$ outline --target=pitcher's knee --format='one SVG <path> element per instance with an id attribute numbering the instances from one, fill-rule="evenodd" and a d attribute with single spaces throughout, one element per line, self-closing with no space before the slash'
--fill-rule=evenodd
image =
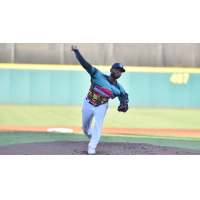
<path id="1" fill-rule="evenodd" d="M 100 127 L 102 127 L 103 123 L 103 119 L 96 119 L 95 124 Z"/>
<path id="2" fill-rule="evenodd" d="M 83 127 L 81 127 L 83 131 L 87 136 L 88 134 L 90 130 L 91 129 L 87 129 L 87 128 L 82 126 Z"/>

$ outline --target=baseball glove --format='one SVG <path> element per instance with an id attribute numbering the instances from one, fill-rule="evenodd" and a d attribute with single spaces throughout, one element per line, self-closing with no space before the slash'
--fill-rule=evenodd
<path id="1" fill-rule="evenodd" d="M 126 100 L 128 99 L 128 95 L 126 92 L 125 95 L 124 94 L 120 100 L 120 104 L 118 108 L 119 113 L 120 112 L 124 112 L 125 113 L 128 109 L 128 105 Z M 123 105 L 123 107 L 120 106 Z"/>

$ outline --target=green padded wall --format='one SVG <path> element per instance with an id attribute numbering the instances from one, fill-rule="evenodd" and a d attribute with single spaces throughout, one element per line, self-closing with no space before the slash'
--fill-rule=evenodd
<path id="1" fill-rule="evenodd" d="M 0 104 L 45 104 L 68 105 L 82 105 L 84 97 L 86 96 L 90 86 L 90 76 L 86 71 L 72 70 L 55 70 L 47 69 L 43 70 L 25 69 L 10 69 L 0 68 Z M 127 72 L 122 75 L 122 77 L 118 80 L 128 94 L 129 94 L 130 106 L 139 107 L 164 107 L 187 108 L 200 108 L 200 73 L 182 73 L 140 72 Z M 116 99 L 108 101 L 111 106 L 118 106 L 119 102 L 117 97 Z M 109 75 L 109 70 L 103 71 L 103 72 Z"/>

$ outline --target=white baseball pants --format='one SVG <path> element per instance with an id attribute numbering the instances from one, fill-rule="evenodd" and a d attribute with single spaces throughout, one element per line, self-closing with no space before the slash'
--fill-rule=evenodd
<path id="1" fill-rule="evenodd" d="M 95 149 L 100 139 L 103 122 L 105 116 L 108 108 L 108 103 L 106 103 L 96 107 L 96 106 L 90 104 L 89 101 L 85 97 L 82 109 L 82 129 L 85 135 L 89 138 L 91 138 L 90 142 L 89 142 L 88 146 L 92 146 Z M 92 131 L 91 127 L 94 116 L 95 118 L 95 123 Z"/>

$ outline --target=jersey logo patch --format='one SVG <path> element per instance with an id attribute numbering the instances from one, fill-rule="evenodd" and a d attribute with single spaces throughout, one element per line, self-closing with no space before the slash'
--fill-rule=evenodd
<path id="1" fill-rule="evenodd" d="M 106 96 L 105 97 L 113 99 L 114 97 L 114 96 L 110 90 L 106 88 L 102 88 L 98 86 L 95 86 L 94 91 L 102 95 L 102 96 Z"/>

